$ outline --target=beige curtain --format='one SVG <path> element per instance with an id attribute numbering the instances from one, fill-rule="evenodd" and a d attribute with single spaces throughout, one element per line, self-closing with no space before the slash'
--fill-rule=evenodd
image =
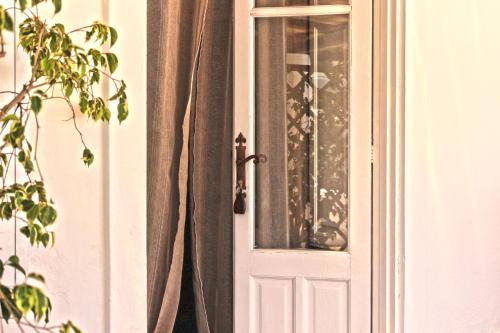
<path id="1" fill-rule="evenodd" d="M 212 332 L 223 333 L 232 331 L 232 203 L 231 187 L 232 107 L 232 0 L 148 0 L 148 249 L 148 332 L 163 333 L 172 333 L 178 310 L 180 294 L 184 253 L 184 237 L 192 237 L 193 285 L 196 303 L 196 319 L 198 332 Z M 191 235 L 184 234 L 186 220 L 191 222 Z"/>
<path id="2" fill-rule="evenodd" d="M 286 223 L 288 215 L 287 198 L 287 164 L 287 152 L 286 147 L 287 141 L 286 86 L 286 44 L 286 25 L 282 18 L 256 19 L 256 56 L 259 60 L 256 64 L 256 152 L 267 155 L 268 159 L 266 163 L 260 164 L 255 168 L 256 182 L 256 231 L 255 238 L 256 246 L 260 248 L 290 248 L 290 241 L 289 224 Z"/>

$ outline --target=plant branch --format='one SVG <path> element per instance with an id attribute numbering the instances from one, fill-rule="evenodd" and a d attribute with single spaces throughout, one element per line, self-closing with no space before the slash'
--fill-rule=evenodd
<path id="1" fill-rule="evenodd" d="M 38 72 L 40 51 L 41 51 L 41 44 L 43 39 L 44 33 L 46 30 L 46 25 L 44 23 L 38 37 L 37 49 L 35 55 L 31 78 L 28 84 L 23 86 L 23 88 L 20 93 L 15 96 L 11 101 L 0 110 L 0 121 L 6 116 L 9 111 L 17 105 L 22 102 L 26 95 L 28 95 L 31 90 L 48 84 L 50 83 L 44 83 L 38 86 L 35 86 L 36 78 L 36 73 Z"/>

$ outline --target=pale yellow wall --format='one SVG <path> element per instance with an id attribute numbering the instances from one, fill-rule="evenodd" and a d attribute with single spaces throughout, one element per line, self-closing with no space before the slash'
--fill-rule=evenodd
<path id="1" fill-rule="evenodd" d="M 406 333 L 477 333 L 500 332 L 500 90 L 500 0 L 407 0 L 407 12 L 406 149 L 406 329 Z"/>
<path id="2" fill-rule="evenodd" d="M 33 249 L 26 246 L 26 240 L 21 236 L 18 243 L 19 252 L 22 259 L 29 263 L 28 267 L 45 275 L 54 307 L 52 319 L 54 323 L 66 319 L 74 319 L 85 332 L 100 333 L 116 332 L 137 333 L 146 331 L 146 247 L 145 243 L 146 225 L 145 201 L 146 157 L 146 101 L 145 97 L 146 53 L 146 3 L 129 0 L 101 0 L 73 1 L 65 0 L 63 4 L 63 12 L 56 18 L 64 22 L 68 29 L 84 26 L 97 20 L 101 21 L 109 19 L 119 30 L 120 38 L 115 51 L 121 60 L 117 75 L 125 79 L 129 87 L 129 92 L 131 116 L 124 126 L 117 126 L 115 122 L 110 129 L 90 122 L 80 115 L 77 119 L 88 144 L 96 155 L 95 164 L 90 168 L 86 168 L 81 161 L 81 150 L 80 140 L 71 123 L 62 121 L 72 116 L 66 106 L 60 103 L 47 103 L 41 119 L 41 129 L 39 155 L 47 186 L 56 203 L 59 214 L 57 226 L 57 243 L 54 249 L 46 250 Z M 8 56 L 0 60 L 0 90 L 12 88 L 13 60 L 12 40 L 8 40 Z M 10 254 L 13 247 L 12 232 L 0 224 L 0 256 Z M 19 86 L 27 76 L 26 60 L 19 56 L 17 76 Z M 8 5 L 13 0 L 0 0 L 0 4 Z"/>
<path id="3" fill-rule="evenodd" d="M 116 47 L 116 53 L 120 55 L 121 64 L 117 73 L 125 78 L 128 84 L 131 114 L 129 118 L 122 126 L 112 125 L 110 133 L 110 150 L 109 159 L 110 181 L 110 212 L 111 224 L 110 229 L 113 233 L 110 244 L 111 276 L 111 332 L 136 333 L 146 332 L 146 173 L 147 130 L 146 119 L 147 114 L 146 103 L 146 79 L 147 75 L 146 62 L 146 34 L 146 1 L 126 0 L 110 0 L 109 14 L 110 24 L 117 28 L 122 37 Z"/>

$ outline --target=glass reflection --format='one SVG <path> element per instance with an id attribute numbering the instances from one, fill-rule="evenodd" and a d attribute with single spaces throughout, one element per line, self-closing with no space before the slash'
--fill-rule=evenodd
<path id="1" fill-rule="evenodd" d="M 255 247 L 260 248 L 281 248 L 285 249 L 306 248 L 344 251 L 348 244 L 348 191 L 349 69 L 349 31 L 348 16 L 344 15 L 329 16 L 278 18 L 260 18 L 256 20 L 256 143 L 256 151 L 268 155 L 268 163 L 256 167 Z"/>

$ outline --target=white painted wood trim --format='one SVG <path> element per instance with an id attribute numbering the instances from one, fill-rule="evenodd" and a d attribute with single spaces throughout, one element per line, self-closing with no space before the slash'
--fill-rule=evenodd
<path id="1" fill-rule="evenodd" d="M 234 284 L 233 294 L 235 299 L 242 299 L 240 303 L 235 302 L 233 310 L 233 332 L 247 332 L 252 324 L 249 320 L 250 306 L 251 285 L 250 280 L 250 267 L 249 256 L 244 256 L 236 263 L 236 253 L 239 249 L 250 252 L 252 248 L 249 235 L 253 234 L 253 226 L 249 221 L 253 221 L 254 210 L 253 206 L 254 182 L 253 175 L 247 163 L 247 214 L 242 215 L 234 214 L 233 257 L 234 281 L 242 281 L 241 285 Z M 251 1 L 242 1 L 236 0 L 234 4 L 234 25 L 234 36 L 238 36 L 239 43 L 235 42 L 234 57 L 234 77 L 242 78 L 234 82 L 234 109 L 236 115 L 236 110 L 250 114 L 250 110 L 254 109 L 253 100 L 248 96 L 253 95 L 254 79 L 253 57 L 254 33 L 254 20 L 249 16 L 252 6 Z M 234 137 L 241 131 L 247 137 L 247 153 L 253 154 L 254 150 L 254 141 L 253 119 L 234 116 Z M 236 184 L 235 178 L 237 173 L 233 170 L 233 184 Z M 233 168 L 235 164 L 235 154 L 233 154 Z M 234 191 L 232 199 L 236 196 Z"/>
<path id="2" fill-rule="evenodd" d="M 304 16 L 332 15 L 342 15 L 351 13 L 351 5 L 321 5 L 319 6 L 301 6 L 279 7 L 260 7 L 252 9 L 250 13 L 252 17 L 281 17 Z"/>
<path id="3" fill-rule="evenodd" d="M 375 19 L 374 42 L 374 201 L 373 221 L 374 225 L 373 284 L 373 332 L 386 333 L 402 333 L 404 326 L 404 125 L 404 70 L 405 66 L 404 21 L 405 15 L 404 0 L 384 0 L 375 2 L 374 15 Z"/>
<path id="4" fill-rule="evenodd" d="M 406 9 L 404 0 L 397 0 L 396 27 L 396 53 L 397 51 L 396 66 L 397 70 L 396 75 L 396 148 L 395 164 L 396 176 L 395 201 L 395 226 L 396 232 L 395 237 L 396 259 L 396 270 L 395 293 L 396 297 L 395 312 L 395 331 L 398 333 L 404 333 L 405 271 L 405 202 L 404 198 L 405 188 L 405 91 L 405 53 L 406 48 L 405 39 Z"/>
<path id="5" fill-rule="evenodd" d="M 351 256 L 351 270 L 349 300 L 351 308 L 349 332 L 371 332 L 370 318 L 371 312 L 371 278 L 372 265 L 371 258 L 372 254 L 371 215 L 372 206 L 371 193 L 366 193 L 367 189 L 370 189 L 372 180 L 371 170 L 371 134 L 372 116 L 370 112 L 372 108 L 372 77 L 373 19 L 372 1 L 360 0 L 351 0 L 353 10 L 350 16 L 351 33 L 350 40 L 350 81 L 349 150 L 349 211 L 349 252 Z M 353 171 L 357 176 L 353 177 Z"/>
<path id="6" fill-rule="evenodd" d="M 352 12 L 350 6 L 332 6 L 272 8 L 267 14 L 271 17 L 351 14 L 351 59 L 358 59 L 351 64 L 351 109 L 356 111 L 350 116 L 350 127 L 356 129 L 355 133 L 350 133 L 350 162 L 353 168 L 360 177 L 349 176 L 350 195 L 356 200 L 350 201 L 351 207 L 355 206 L 359 209 L 349 209 L 350 221 L 355 221 L 349 232 L 349 253 L 312 252 L 289 250 L 285 251 L 273 250 L 253 250 L 254 236 L 253 224 L 254 214 L 254 176 L 252 165 L 247 165 L 247 214 L 234 216 L 234 274 L 235 280 L 234 295 L 235 302 L 234 313 L 234 333 L 254 332 L 259 325 L 257 301 L 255 295 L 259 293 L 255 288 L 264 280 L 295 281 L 296 298 L 301 300 L 309 281 L 317 280 L 342 282 L 346 297 L 337 305 L 345 307 L 345 323 L 341 324 L 343 332 L 369 332 L 371 327 L 371 232 L 371 166 L 370 159 L 371 139 L 372 61 L 371 57 L 372 43 L 372 4 L 363 0 L 351 0 L 356 11 Z M 234 57 L 234 74 L 237 79 L 234 84 L 234 109 L 243 115 L 234 119 L 235 136 L 241 131 L 247 136 L 247 153 L 254 153 L 254 123 L 254 34 L 255 14 L 252 18 L 252 1 L 235 1 L 235 18 L 234 34 L 237 38 Z M 306 331 L 309 321 L 308 316 L 296 316 L 295 325 Z M 306 261 L 309 265 L 298 274 L 297 265 Z M 302 313 L 303 309 L 302 301 L 297 301 L 295 313 Z M 343 316 L 342 311 L 338 315 Z"/>
<path id="7" fill-rule="evenodd" d="M 120 59 L 120 65 L 117 70 L 116 77 L 122 78 L 127 82 L 130 110 L 130 116 L 122 125 L 118 125 L 118 120 L 112 119 L 108 132 L 108 207 L 109 271 L 109 317 L 106 332 L 147 332 L 147 313 L 146 278 L 147 274 L 146 231 L 147 224 L 146 209 L 147 190 L 146 186 L 147 166 L 147 116 L 146 107 L 147 89 L 146 85 L 147 63 L 146 46 L 147 24 L 147 2 L 131 0 L 102 0 L 108 15 L 107 20 L 109 24 L 117 29 L 120 37 L 112 50 L 117 53 Z M 115 109 L 116 104 L 110 106 Z"/>

